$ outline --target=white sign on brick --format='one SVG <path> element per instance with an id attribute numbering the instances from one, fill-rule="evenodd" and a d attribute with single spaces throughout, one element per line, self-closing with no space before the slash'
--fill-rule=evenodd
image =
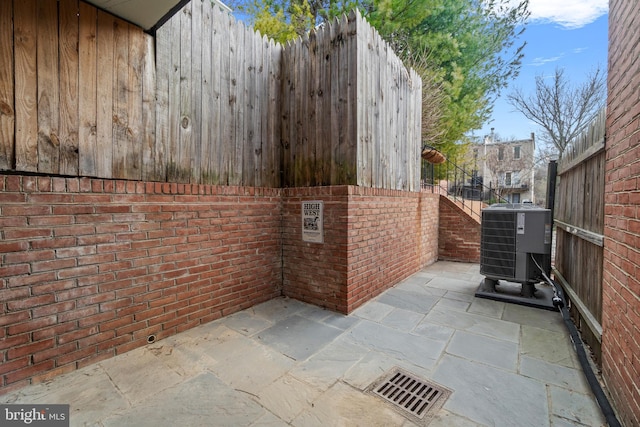
<path id="1" fill-rule="evenodd" d="M 323 201 L 302 201 L 302 238 L 304 242 L 323 243 Z"/>

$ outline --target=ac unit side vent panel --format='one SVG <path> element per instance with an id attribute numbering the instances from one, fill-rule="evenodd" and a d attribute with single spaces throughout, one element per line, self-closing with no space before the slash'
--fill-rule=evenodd
<path id="1" fill-rule="evenodd" d="M 483 226 L 481 240 L 481 274 L 490 277 L 514 277 L 516 266 L 515 258 L 516 246 L 515 230 L 516 224 L 516 218 L 513 212 L 500 212 L 484 211 L 482 219 Z"/>

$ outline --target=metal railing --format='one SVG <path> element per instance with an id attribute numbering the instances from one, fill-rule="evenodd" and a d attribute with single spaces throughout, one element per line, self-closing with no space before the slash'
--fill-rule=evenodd
<path id="1" fill-rule="evenodd" d="M 423 160 L 421 184 L 422 190 L 445 195 L 473 218 L 480 222 L 482 209 L 490 204 L 499 203 L 508 203 L 508 199 L 502 198 L 495 187 L 483 185 L 483 177 L 478 176 L 477 170 L 467 170 L 448 159 L 438 165 Z"/>

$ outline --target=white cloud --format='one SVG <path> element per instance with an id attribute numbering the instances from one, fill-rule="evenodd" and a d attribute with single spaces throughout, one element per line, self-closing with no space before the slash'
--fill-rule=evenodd
<path id="1" fill-rule="evenodd" d="M 573 53 L 575 54 L 579 54 L 589 49 L 586 47 L 581 47 L 573 49 Z"/>
<path id="2" fill-rule="evenodd" d="M 534 58 L 530 65 L 537 66 L 542 66 L 552 62 L 555 62 L 559 60 L 564 56 L 562 55 L 558 55 L 560 56 L 548 57 L 549 58 L 542 57 L 538 57 Z"/>
<path id="3" fill-rule="evenodd" d="M 529 9 L 531 13 L 531 21 L 536 22 L 555 23 L 569 29 L 576 29 L 584 26 L 594 21 L 601 16 L 608 13 L 608 0 L 529 0 Z"/>

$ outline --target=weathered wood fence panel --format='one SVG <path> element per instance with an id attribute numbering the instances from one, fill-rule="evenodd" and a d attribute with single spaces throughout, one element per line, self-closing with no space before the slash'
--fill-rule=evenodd
<path id="1" fill-rule="evenodd" d="M 605 167 L 605 109 L 582 135 L 570 144 L 558 166 L 558 182 L 554 215 L 557 232 L 556 243 L 555 274 L 568 292 L 573 304 L 573 315 L 579 322 L 585 339 L 599 358 L 601 337 L 603 253 Z"/>
<path id="2" fill-rule="evenodd" d="M 13 6 L 12 2 L 0 2 L 0 52 L 5 52 L 0 61 L 0 169 L 11 169 L 14 156 L 15 115 L 14 100 L 14 49 Z M 20 40 L 15 41 L 20 45 Z"/>
<path id="3" fill-rule="evenodd" d="M 282 125 L 284 186 L 302 186 L 347 184 L 381 188 L 412 190 L 419 188 L 421 95 L 422 85 L 420 78 L 413 70 L 407 71 L 401 61 L 368 23 L 356 11 L 317 28 L 308 38 L 298 40 L 285 48 L 283 55 L 283 98 Z"/>
<path id="4" fill-rule="evenodd" d="M 156 32 L 158 57 L 157 64 L 157 109 L 156 132 L 158 139 L 156 172 L 159 178 L 174 182 L 186 182 L 273 187 L 279 185 L 280 173 L 278 110 L 271 107 L 279 96 L 273 92 L 278 90 L 280 46 L 257 34 L 208 1 L 193 0 Z"/>
<path id="5" fill-rule="evenodd" d="M 136 27 L 77 0 L 46 1 L 17 0 L 2 3 L 1 21 L 15 23 L 2 26 L 0 38 L 4 44 L 13 37 L 13 44 L 2 51 L 2 120 L 0 168 L 51 174 L 93 176 L 140 179 L 143 166 L 141 159 L 143 145 L 140 141 L 149 139 L 144 125 L 148 120 L 149 110 L 143 108 L 143 93 L 155 94 L 155 79 L 144 79 L 146 67 L 156 66 L 145 59 L 153 57 L 152 38 Z M 14 65 L 10 71 L 5 64 Z M 13 85 L 13 93 L 6 88 Z"/>
<path id="6" fill-rule="evenodd" d="M 16 0 L 0 2 L 0 170 L 122 179 L 272 187 L 346 184 L 417 191 L 419 187 L 421 81 L 415 72 L 408 70 L 358 12 L 353 12 L 321 27 L 303 39 L 284 47 L 264 38 L 207 0 L 192 0 L 158 30 L 155 38 L 130 24 L 79 0 Z"/>

